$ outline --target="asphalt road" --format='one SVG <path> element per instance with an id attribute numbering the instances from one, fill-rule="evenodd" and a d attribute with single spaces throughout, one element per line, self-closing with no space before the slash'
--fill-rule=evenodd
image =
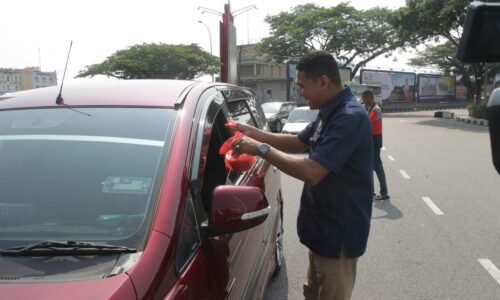
<path id="1" fill-rule="evenodd" d="M 491 153 L 487 127 L 469 124 L 452 120 L 433 118 L 433 111 L 423 112 L 393 113 L 384 115 L 384 150 L 382 154 L 391 197 L 390 201 L 374 202 L 371 231 L 367 251 L 358 264 L 358 275 L 352 299 L 366 300 L 371 299 L 480 299 L 491 300 L 500 299 L 500 179 L 491 162 Z M 272 279 L 266 291 L 265 300 L 302 299 L 302 286 L 307 267 L 307 249 L 298 241 L 295 224 L 302 185 L 301 181 L 282 175 L 282 187 L 284 195 L 285 255 L 285 265 L 280 274 Z M 457 114 L 466 114 L 465 110 L 452 110 Z"/>

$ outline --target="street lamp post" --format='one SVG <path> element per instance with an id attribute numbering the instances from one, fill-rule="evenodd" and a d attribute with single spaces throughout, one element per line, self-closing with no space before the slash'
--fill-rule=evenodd
<path id="1" fill-rule="evenodd" d="M 209 28 L 203 21 L 199 20 L 197 21 L 202 24 L 206 27 L 206 28 L 208 32 L 210 41 L 210 53 L 213 57 L 212 48 L 212 43 L 211 32 Z M 212 82 L 214 82 L 214 75 L 212 69 L 210 72 L 211 74 Z"/>

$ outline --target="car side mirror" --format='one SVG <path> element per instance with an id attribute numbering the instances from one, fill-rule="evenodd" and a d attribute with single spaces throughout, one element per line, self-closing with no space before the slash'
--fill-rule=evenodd
<path id="1" fill-rule="evenodd" d="M 488 2 L 472 2 L 468 7 L 462 35 L 457 52 L 457 58 L 461 61 L 465 63 L 494 62 L 500 62 L 500 39 L 497 37 L 500 36 L 500 3 Z M 500 174 L 500 89 L 495 89 L 491 95 L 487 107 L 487 115 L 489 126 L 493 163 L 498 173 Z"/>
<path id="2" fill-rule="evenodd" d="M 492 62 L 500 62 L 500 39 L 498 38 L 500 35 L 500 3 L 486 2 L 472 2 L 468 7 L 462 35 L 457 52 L 457 58 L 461 61 L 465 63 Z"/>
<path id="3" fill-rule="evenodd" d="M 254 227 L 265 221 L 271 209 L 263 191 L 259 187 L 244 186 L 222 185 L 214 189 L 212 196 L 212 206 L 210 214 L 209 236 L 215 236 L 237 232 L 239 232 Z"/>
<path id="4" fill-rule="evenodd" d="M 281 124 L 284 125 L 285 124 L 287 120 L 285 119 L 281 119 Z"/>
<path id="5" fill-rule="evenodd" d="M 487 107 L 487 115 L 490 134 L 491 147 L 492 151 L 492 156 L 494 165 L 498 173 L 500 174 L 500 87 L 492 91 Z"/>

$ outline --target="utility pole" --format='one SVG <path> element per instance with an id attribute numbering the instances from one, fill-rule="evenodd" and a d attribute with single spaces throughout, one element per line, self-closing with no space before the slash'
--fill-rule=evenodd
<path id="1" fill-rule="evenodd" d="M 224 13 L 218 11 L 200 6 L 198 8 L 202 14 L 206 12 L 222 17 L 222 22 L 220 22 L 220 49 L 221 69 L 220 73 L 221 75 L 221 82 L 237 84 L 238 77 L 237 72 L 238 58 L 236 42 L 236 29 L 234 26 L 234 17 L 256 7 L 255 5 L 250 5 L 240 9 L 233 11 L 230 10 L 230 1 L 228 0 L 228 3 L 224 5 Z"/>

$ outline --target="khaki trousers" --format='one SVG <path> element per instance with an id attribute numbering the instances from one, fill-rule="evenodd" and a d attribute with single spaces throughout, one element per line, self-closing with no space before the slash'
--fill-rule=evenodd
<path id="1" fill-rule="evenodd" d="M 340 258 L 338 259 L 321 256 L 309 250 L 309 264 L 306 281 L 303 287 L 303 293 L 306 300 L 347 300 L 351 299 L 352 291 L 354 287 L 356 276 L 357 258 L 346 258 L 344 248 L 342 248 Z"/>

